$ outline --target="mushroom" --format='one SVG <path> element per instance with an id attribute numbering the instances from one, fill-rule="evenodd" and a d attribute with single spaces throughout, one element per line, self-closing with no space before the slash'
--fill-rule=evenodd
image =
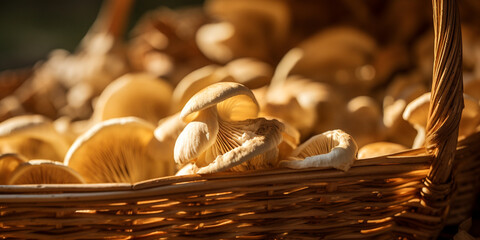
<path id="1" fill-rule="evenodd" d="M 190 99 L 182 110 L 180 116 L 187 124 L 176 141 L 174 152 L 174 157 L 177 164 L 181 166 L 193 167 L 195 172 L 200 174 L 217 172 L 225 170 L 234 171 L 244 171 L 250 169 L 263 169 L 275 166 L 278 154 L 278 146 L 281 140 L 281 134 L 284 127 L 279 121 L 262 118 L 257 118 L 259 107 L 253 94 L 249 89 L 239 83 L 229 82 L 215 83 L 200 91 Z M 185 171 L 181 169 L 177 175 Z"/>
<path id="2" fill-rule="evenodd" d="M 407 121 L 402 118 L 402 115 L 408 103 L 428 91 L 426 85 L 426 81 L 418 71 L 408 73 L 396 76 L 388 86 L 385 92 L 383 100 L 383 124 L 384 124 L 388 141 L 398 143 L 407 146 L 411 146 L 416 135 L 416 131 Z"/>
<path id="3" fill-rule="evenodd" d="M 284 125 L 284 129 L 282 132 L 282 140 L 280 144 L 278 146 L 279 152 L 278 159 L 286 159 L 297 147 L 300 142 L 300 132 L 295 128 L 291 125 L 285 122 L 280 119 L 276 119 L 279 121 Z"/>
<path id="4" fill-rule="evenodd" d="M 194 70 L 211 63 L 200 51 L 195 43 L 195 36 L 198 29 L 207 22 L 208 17 L 202 7 L 184 7 L 173 10 L 164 6 L 145 13 L 137 22 L 131 32 L 131 38 L 129 39 L 128 56 L 131 64 L 134 71 L 145 71 L 160 77 L 164 77 L 169 80 L 172 85 L 176 85 L 178 81 Z"/>
<path id="5" fill-rule="evenodd" d="M 11 118 L 1 123 L 0 124 L 0 153 L 18 153 L 25 156 L 28 159 L 35 159 L 44 158 L 62 162 L 65 155 L 70 145 L 69 141 L 55 130 L 54 126 L 51 120 L 39 115 L 25 115 Z"/>
<path id="6" fill-rule="evenodd" d="M 168 82 L 147 73 L 139 73 L 135 74 L 131 73 L 122 76 L 108 85 L 99 97 L 96 103 L 93 116 L 93 122 L 99 122 L 105 120 L 114 118 L 127 117 L 131 116 L 141 118 L 155 124 L 161 119 L 169 114 L 173 89 Z"/>
<path id="7" fill-rule="evenodd" d="M 384 139 L 385 137 L 381 110 L 379 105 L 372 97 L 366 96 L 359 96 L 350 100 L 347 105 L 347 109 L 344 121 L 346 122 L 344 130 L 350 134 L 356 141 L 359 147 L 361 147 L 369 143 L 376 142 Z"/>
<path id="8" fill-rule="evenodd" d="M 260 116 L 272 117 L 280 119 L 298 129 L 302 139 L 305 139 L 313 134 L 320 133 L 327 130 L 341 127 L 341 119 L 343 112 L 337 107 L 344 104 L 343 96 L 327 83 L 316 82 L 299 76 L 294 76 L 288 77 L 290 71 L 303 55 L 303 50 L 296 48 L 289 51 L 280 62 L 277 67 L 264 99 L 259 99 L 262 103 Z"/>
<path id="9" fill-rule="evenodd" d="M 411 148 L 418 148 L 424 146 L 426 134 L 425 130 L 427 123 L 428 112 L 429 110 L 431 93 L 429 92 L 419 97 L 408 104 L 403 114 L 403 118 L 409 122 L 417 131 L 417 135 Z M 464 109 L 463 109 L 458 132 L 458 137 L 461 138 L 468 136 L 474 132 L 475 132 L 480 122 L 480 106 L 478 100 L 466 94 L 463 94 L 464 102 Z"/>
<path id="10" fill-rule="evenodd" d="M 282 167 L 286 167 L 296 169 L 315 167 L 331 167 L 345 171 L 349 170 L 355 159 L 358 147 L 354 139 L 348 134 L 340 130 L 332 130 L 314 136 L 309 139 L 296 148 L 288 159 L 280 161 L 279 166 Z"/>
<path id="11" fill-rule="evenodd" d="M 290 26 L 289 8 L 285 1 L 240 1 L 230 2 L 228 1 L 208 1 L 205 5 L 206 12 L 218 20 L 218 22 L 203 25 L 197 32 L 196 41 L 199 48 L 207 57 L 220 63 L 225 63 L 237 58 L 246 57 L 251 57 L 266 61 L 271 61 L 273 56 L 284 44 L 288 34 Z"/>
<path id="12" fill-rule="evenodd" d="M 91 102 L 94 97 L 98 96 L 108 83 L 127 71 L 127 65 L 121 38 L 132 0 L 122 1 L 105 1 L 94 23 L 84 37 L 74 53 L 70 53 L 65 50 L 53 50 L 47 60 L 39 65 L 31 79 L 19 89 L 18 94 L 23 105 L 28 112 L 45 115 L 51 118 L 56 118 L 62 115 L 67 115 L 79 119 L 87 119 L 92 113 Z"/>
<path id="13" fill-rule="evenodd" d="M 342 88 L 349 97 L 366 94 L 368 89 L 375 85 L 371 82 L 375 79 L 376 70 L 372 65 L 374 56 L 378 49 L 375 39 L 364 32 L 352 27 L 334 27 L 325 29 L 306 39 L 297 46 L 304 53 L 302 57 L 291 71 L 292 74 L 298 74 L 317 81 L 329 83 Z"/>
<path id="14" fill-rule="evenodd" d="M 197 93 L 197 92 L 214 83 L 221 82 L 230 82 L 235 80 L 228 74 L 225 68 L 221 67 L 217 65 L 208 65 L 193 71 L 184 77 L 178 84 L 175 88 L 172 95 L 172 112 L 176 112 L 181 110 L 190 98 Z"/>
<path id="15" fill-rule="evenodd" d="M 172 111 L 180 111 L 188 100 L 196 93 L 202 89 L 214 83 L 221 82 L 238 82 L 250 88 L 258 88 L 267 84 L 270 80 L 273 71 L 269 64 L 250 58 L 242 58 L 233 61 L 227 64 L 223 67 L 216 65 L 208 65 L 192 72 L 183 78 L 174 89 Z"/>
<path id="16" fill-rule="evenodd" d="M 128 183 L 134 183 L 140 181 L 163 176 L 172 175 L 171 169 L 158 167 L 163 165 L 162 160 L 152 156 L 148 146 L 154 137 L 155 125 L 135 117 L 125 117 L 121 118 L 110 119 L 96 124 L 82 135 L 78 137 L 69 150 L 65 158 L 65 164 L 80 173 L 88 183 L 111 183 L 115 182 Z"/>
<path id="17" fill-rule="evenodd" d="M 371 158 L 379 156 L 387 155 L 399 152 L 408 149 L 406 146 L 396 143 L 389 142 L 385 142 L 381 141 L 383 142 L 376 142 L 367 144 L 360 148 L 357 155 L 358 159 Z"/>
<path id="18" fill-rule="evenodd" d="M 59 162 L 48 160 L 31 160 L 27 162 L 20 165 L 12 174 L 7 184 L 13 185 L 24 184 L 68 184 L 85 183 L 81 175 L 72 169 Z"/>
<path id="19" fill-rule="evenodd" d="M 175 143 L 178 137 L 186 125 L 180 117 L 180 112 L 175 114 L 167 117 L 160 120 L 154 132 L 154 138 L 150 142 L 148 146 L 149 151 L 151 156 L 155 156 L 156 161 L 164 165 L 160 167 L 170 169 L 168 173 L 173 173 L 177 171 L 174 160 L 174 151 Z"/>
<path id="20" fill-rule="evenodd" d="M 10 179 L 11 175 L 15 170 L 15 169 L 23 163 L 27 162 L 26 158 L 20 155 L 13 153 L 8 153 L 4 154 L 0 154 L 0 185 L 2 185 L 7 184 L 9 179 Z"/>
<path id="21" fill-rule="evenodd" d="M 262 29 L 268 38 L 275 43 L 284 41 L 288 36 L 291 21 L 289 5 L 286 1 L 270 0 L 260 0 L 262 1 L 253 0 L 235 1 L 235 2 L 220 0 L 210 0 L 206 2 L 205 7 L 207 13 L 219 19 L 250 27 L 258 27 Z M 247 23 L 256 23 L 256 25 L 250 25 Z"/>
<path id="22" fill-rule="evenodd" d="M 429 109 L 430 101 L 430 93 L 425 93 L 408 104 L 405 109 L 402 116 L 404 120 L 408 121 L 417 131 L 417 134 L 411 148 L 418 148 L 422 147 L 425 141 L 426 135 L 426 130 L 425 130 L 427 123 L 427 118 Z"/>
<path id="23" fill-rule="evenodd" d="M 268 85 L 273 75 L 273 71 L 272 66 L 262 61 L 252 58 L 240 58 L 235 60 L 234 60 L 225 65 L 227 72 L 232 76 L 235 81 L 240 83 L 244 85 L 250 89 L 254 89 L 262 87 Z"/>

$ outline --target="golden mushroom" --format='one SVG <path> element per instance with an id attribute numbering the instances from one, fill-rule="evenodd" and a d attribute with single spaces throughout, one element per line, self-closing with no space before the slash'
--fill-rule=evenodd
<path id="1" fill-rule="evenodd" d="M 314 136 L 299 146 L 294 150 L 289 159 L 280 161 L 279 166 L 298 169 L 313 167 L 331 167 L 345 171 L 349 170 L 354 161 L 355 160 L 358 148 L 354 139 L 348 134 L 340 130 L 332 130 Z"/>
<path id="2" fill-rule="evenodd" d="M 228 73 L 226 69 L 217 65 L 208 65 L 193 71 L 184 77 L 178 84 L 175 88 L 173 92 L 172 98 L 172 112 L 180 111 L 192 96 L 196 94 L 197 92 L 210 85 L 219 82 L 230 82 L 234 80 Z"/>
<path id="3" fill-rule="evenodd" d="M 169 114 L 173 89 L 168 82 L 147 73 L 131 73 L 122 76 L 108 85 L 99 97 L 96 103 L 93 116 L 94 122 L 99 122 L 105 120 L 114 118 L 127 117 L 131 116 L 141 118 L 155 124 L 161 119 Z"/>
<path id="4" fill-rule="evenodd" d="M 141 119 L 133 117 L 126 117 L 107 120 L 99 123 L 95 125 L 86 132 L 77 138 L 69 150 L 65 158 L 65 164 L 80 173 L 88 183 L 110 183 L 115 182 L 128 183 L 132 183 L 153 178 L 171 175 L 170 169 L 162 168 L 163 162 L 151 155 L 149 148 L 150 143 L 154 137 L 155 126 L 152 124 Z"/>
<path id="5" fill-rule="evenodd" d="M 273 70 L 272 66 L 262 61 L 252 58 L 240 58 L 230 62 L 225 65 L 227 72 L 233 77 L 235 81 L 240 83 L 244 85 L 250 89 L 254 89 L 262 87 L 268 85 L 273 75 Z"/>
<path id="6" fill-rule="evenodd" d="M 197 30 L 196 42 L 202 53 L 210 59 L 220 63 L 226 63 L 232 60 L 243 57 L 251 57 L 266 61 L 271 61 L 274 54 L 282 48 L 288 35 L 290 26 L 290 19 L 289 8 L 285 1 L 270 0 L 266 1 L 222 1 L 213 0 L 205 2 L 205 8 L 208 13 L 219 21 L 213 23 L 205 24 Z"/>
<path id="7" fill-rule="evenodd" d="M 346 122 L 344 130 L 350 134 L 354 138 L 358 145 L 360 147 L 373 142 L 384 140 L 385 136 L 384 126 L 382 120 L 382 115 L 380 105 L 372 97 L 366 96 L 359 96 L 350 100 L 347 105 L 346 116 L 344 120 Z"/>
<path id="8" fill-rule="evenodd" d="M 18 184 L 54 184 L 81 183 L 85 183 L 81 175 L 72 169 L 66 166 L 62 163 L 57 162 L 49 160 L 31 160 L 21 165 L 12 173 L 11 177 L 7 183 L 11 185 Z"/>
<path id="9" fill-rule="evenodd" d="M 177 175 L 185 173 L 211 173 L 225 170 L 234 171 L 243 171 L 251 169 L 262 169 L 275 166 L 278 154 L 278 145 L 282 139 L 281 135 L 284 127 L 279 121 L 257 118 L 259 107 L 252 92 L 240 83 L 225 82 L 214 84 L 200 91 L 190 99 L 182 110 L 180 115 L 183 120 L 188 123 L 176 141 L 174 155 L 176 163 L 181 166 L 185 165 L 193 171 L 181 170 Z"/>
<path id="10" fill-rule="evenodd" d="M 177 171 L 174 160 L 174 151 L 175 143 L 178 137 L 186 125 L 180 117 L 180 112 L 160 120 L 154 132 L 154 138 L 149 142 L 148 150 L 151 156 L 155 156 L 156 161 L 163 164 L 162 168 L 169 169 L 169 174 L 172 174 Z"/>
<path id="11" fill-rule="evenodd" d="M 28 159 L 49 159 L 62 162 L 65 155 L 70 145 L 69 141 L 65 137 L 58 133 L 54 127 L 53 122 L 49 119 L 40 115 L 25 115 L 11 118 L 1 123 L 0 124 L 0 153 L 18 153 L 24 156 Z"/>
<path id="12" fill-rule="evenodd" d="M 385 92 L 385 95 L 383 101 L 383 123 L 386 131 L 387 139 L 392 142 L 396 142 L 406 146 L 411 146 L 416 134 L 416 130 L 405 120 L 402 117 L 405 107 L 412 101 L 423 94 L 428 91 L 426 85 L 426 81 L 418 71 L 397 75 L 388 86 Z"/>
<path id="13" fill-rule="evenodd" d="M 408 104 L 403 114 L 403 118 L 409 122 L 417 131 L 417 135 L 411 148 L 419 148 L 423 146 L 425 142 L 426 134 L 426 129 L 428 113 L 429 110 L 431 93 L 429 92 L 419 97 Z M 464 107 L 459 125 L 458 137 L 461 138 L 468 136 L 474 132 L 479 125 L 480 121 L 480 106 L 478 100 L 466 94 L 463 94 L 464 102 Z"/>
<path id="14" fill-rule="evenodd" d="M 365 32 L 353 27 L 340 27 L 336 26 L 325 29 L 310 37 L 302 41 L 297 47 L 305 53 L 292 70 L 292 74 L 298 74 L 316 80 L 333 84 L 337 86 L 341 86 L 346 95 L 350 97 L 360 94 L 366 94 L 369 89 L 375 85 L 376 75 L 376 70 L 372 65 L 375 53 L 379 50 L 375 39 Z"/>
<path id="15" fill-rule="evenodd" d="M 0 185 L 7 184 L 9 179 L 10 179 L 11 175 L 15 170 L 15 169 L 23 163 L 27 162 L 27 159 L 20 155 L 13 153 L 7 153 L 5 154 L 1 154 L 0 157 Z"/>
<path id="16" fill-rule="evenodd" d="M 408 149 L 407 147 L 397 143 L 389 142 L 385 142 L 381 141 L 383 142 L 376 142 L 367 144 L 360 148 L 357 155 L 358 159 L 361 159 L 374 157 L 386 155 L 399 152 Z"/>
<path id="17" fill-rule="evenodd" d="M 304 54 L 303 50 L 295 48 L 288 52 L 280 62 L 276 69 L 270 85 L 260 102 L 262 103 L 260 116 L 272 117 L 280 119 L 298 129 L 303 140 L 312 135 L 326 131 L 330 129 L 341 128 L 341 119 L 343 116 L 343 110 L 337 106 L 342 106 L 344 101 L 343 95 L 327 83 L 316 82 L 299 76 L 288 76 L 291 70 Z"/>

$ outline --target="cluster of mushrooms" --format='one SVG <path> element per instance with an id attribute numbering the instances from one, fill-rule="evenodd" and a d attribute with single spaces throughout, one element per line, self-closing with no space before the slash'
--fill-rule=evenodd
<path id="1" fill-rule="evenodd" d="M 0 121 L 0 184 L 97 183 L 132 183 L 166 176 L 269 169 L 281 167 L 292 168 L 327 167 L 347 171 L 355 160 L 389 154 L 423 146 L 430 98 L 429 90 L 433 60 L 433 31 L 424 28 L 431 20 L 418 13 L 432 11 L 418 0 L 401 0 L 378 4 L 381 11 L 373 11 L 369 1 L 344 1 L 338 4 L 327 1 L 245 0 L 238 1 L 208 0 L 203 6 L 178 9 L 161 8 L 147 13 L 138 21 L 126 41 L 121 36 L 132 1 L 107 0 L 94 24 L 74 54 L 63 50 L 54 50 L 46 60 L 39 62 L 30 70 L 6 71 L 0 74 Z M 480 116 L 480 31 L 466 24 L 463 28 L 465 54 L 464 61 L 465 107 L 460 125 L 459 138 L 463 138 L 479 130 Z M 358 23 L 354 25 L 334 21 L 333 15 L 343 12 L 350 13 L 346 19 Z M 394 24 L 399 25 L 388 33 L 395 38 L 385 38 L 383 30 Z M 416 9 L 412 14 L 395 12 L 398 7 Z M 380 20 L 367 18 L 377 12 Z M 372 25 L 378 26 L 376 30 L 366 31 Z M 413 18 L 416 22 L 397 20 Z M 306 21 L 317 21 L 312 27 Z M 311 10 L 318 9 L 323 15 Z"/>

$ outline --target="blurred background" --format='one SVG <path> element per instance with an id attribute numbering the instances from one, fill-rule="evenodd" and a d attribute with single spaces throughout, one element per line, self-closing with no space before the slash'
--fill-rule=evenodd
<path id="1" fill-rule="evenodd" d="M 64 49 L 72 52 L 79 43 L 93 22 L 99 11 L 102 1 L 98 0 L 79 1 L 45 0 L 40 1 L 34 0 L 17 0 L 15 1 L 0 1 L 0 70 L 32 66 L 36 61 L 45 59 L 50 51 L 54 49 Z M 185 6 L 194 6 L 203 4 L 203 0 L 184 0 L 180 1 L 170 0 L 159 1 L 157 0 L 143 0 L 136 1 L 133 7 L 126 35 L 137 20 L 147 11 L 163 6 L 165 6 L 173 9 Z"/>

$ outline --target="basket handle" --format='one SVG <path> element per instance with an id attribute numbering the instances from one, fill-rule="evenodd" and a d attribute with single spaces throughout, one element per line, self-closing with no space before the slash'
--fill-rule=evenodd
<path id="1" fill-rule="evenodd" d="M 445 184 L 451 180 L 452 168 L 454 156 L 457 144 L 458 132 L 458 128 L 463 107 L 462 49 L 461 28 L 458 9 L 456 0 L 432 0 L 433 12 L 434 36 L 434 57 L 432 86 L 426 133 L 426 146 L 429 152 L 435 156 L 434 160 L 427 178 L 434 184 Z"/>

